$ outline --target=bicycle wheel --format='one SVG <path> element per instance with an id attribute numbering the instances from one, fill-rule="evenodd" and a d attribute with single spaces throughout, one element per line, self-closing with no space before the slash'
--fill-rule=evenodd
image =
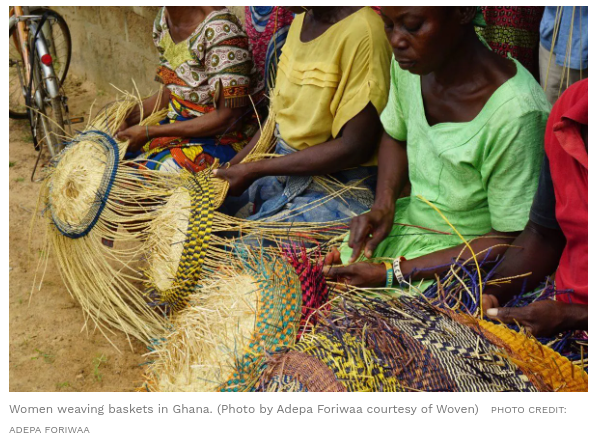
<path id="1" fill-rule="evenodd" d="M 43 30 L 53 61 L 54 70 L 59 81 L 59 85 L 62 86 L 68 72 L 70 64 L 72 51 L 70 31 L 63 17 L 51 9 L 41 7 L 30 9 L 30 15 L 41 15 L 47 12 L 47 20 Z M 25 81 L 23 73 L 23 61 L 19 50 L 16 45 L 16 41 L 13 35 L 16 28 L 16 24 L 10 27 L 9 32 L 10 45 L 9 48 L 9 117 L 15 119 L 26 119 L 28 116 L 26 111 L 25 100 L 22 89 L 21 81 Z"/>

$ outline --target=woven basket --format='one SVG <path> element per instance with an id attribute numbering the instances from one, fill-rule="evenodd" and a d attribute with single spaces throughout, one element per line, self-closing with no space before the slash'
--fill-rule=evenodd
<path id="1" fill-rule="evenodd" d="M 286 355 L 275 356 L 260 382 L 262 389 L 270 391 L 302 390 L 317 391 L 319 385 L 334 384 L 318 378 L 328 378 L 331 372 L 339 384 L 349 391 L 588 391 L 588 377 L 582 369 L 527 335 L 463 314 L 433 306 L 426 302 L 409 296 L 392 297 L 376 291 L 377 298 L 372 298 L 370 293 L 355 290 L 338 297 L 330 311 L 320 313 L 319 323 L 312 332 L 304 335 L 300 341 L 289 349 L 289 354 L 299 352 L 310 358 L 316 358 L 329 368 L 329 372 L 324 374 L 319 370 L 311 379 L 308 369 L 300 369 L 284 363 Z"/>
<path id="2" fill-rule="evenodd" d="M 289 346 L 295 342 L 301 315 L 301 300 L 300 281 L 290 266 L 280 259 L 272 259 L 266 255 L 253 254 L 245 256 L 244 268 L 221 274 L 218 283 L 202 286 L 192 294 L 189 307 L 176 316 L 173 323 L 174 331 L 167 334 L 154 345 L 154 350 L 146 356 L 151 360 L 146 373 L 146 389 L 153 391 L 245 391 L 253 389 L 263 370 L 268 355 Z"/>

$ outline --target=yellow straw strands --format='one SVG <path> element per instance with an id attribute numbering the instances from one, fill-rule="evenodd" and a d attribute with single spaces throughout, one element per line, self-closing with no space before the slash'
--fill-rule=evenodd
<path id="1" fill-rule="evenodd" d="M 103 322 L 122 330 L 128 335 L 147 341 L 165 328 L 166 321 L 147 306 L 139 264 L 148 251 L 144 228 L 155 216 L 155 205 L 173 191 L 172 182 L 153 173 L 139 171 L 122 163 L 127 144 L 118 142 L 112 137 L 128 113 L 138 102 L 128 95 L 102 111 L 80 136 L 74 139 L 65 149 L 56 161 L 49 166 L 41 189 L 42 217 L 47 226 L 47 245 L 55 257 L 68 290 L 81 305 L 88 319 L 96 326 Z"/>
<path id="2" fill-rule="evenodd" d="M 251 276 L 230 272 L 228 277 L 223 276 L 198 290 L 191 296 L 191 305 L 173 319 L 173 331 L 165 335 L 165 339 L 157 341 L 154 345 L 155 351 L 147 355 L 153 361 L 149 366 L 146 385 L 151 391 L 214 391 L 231 376 L 234 370 L 235 348 L 243 348 L 251 338 L 256 319 L 257 295 L 255 281 Z"/>
<path id="3" fill-rule="evenodd" d="M 155 350 L 147 355 L 151 359 L 146 374 L 146 390 L 155 391 L 247 391 L 254 387 L 265 365 L 267 355 L 295 343 L 300 321 L 302 301 L 300 281 L 293 268 L 280 258 L 270 258 L 262 253 L 252 254 L 251 248 L 244 248 L 244 268 L 222 270 L 220 274 L 191 295 L 190 305 L 174 318 L 172 326 L 174 330 L 153 345 Z"/>
<path id="4" fill-rule="evenodd" d="M 212 177 L 211 168 L 195 174 L 185 171 L 178 173 L 149 170 L 133 160 L 124 160 L 128 143 L 117 141 L 114 136 L 118 128 L 132 109 L 139 105 L 139 99 L 127 94 L 100 113 L 81 134 L 74 139 L 48 168 L 41 190 L 41 211 L 47 234 L 47 246 L 55 257 L 68 290 L 81 305 L 89 321 L 108 337 L 103 323 L 147 343 L 168 329 L 170 313 L 183 309 L 202 278 L 209 278 L 223 269 L 237 265 L 236 243 L 243 242 L 261 246 L 266 240 L 265 254 L 279 254 L 278 244 L 289 239 L 314 245 L 339 237 L 343 232 L 336 224 L 284 224 L 248 221 L 227 216 L 216 211 L 228 191 L 227 182 Z M 266 124 L 255 150 L 245 160 L 260 160 L 273 145 L 273 125 Z M 140 123 L 153 125 L 165 115 L 159 111 Z M 39 268 L 44 268 L 46 262 L 40 261 Z M 50 253 L 43 253 L 43 261 Z"/>

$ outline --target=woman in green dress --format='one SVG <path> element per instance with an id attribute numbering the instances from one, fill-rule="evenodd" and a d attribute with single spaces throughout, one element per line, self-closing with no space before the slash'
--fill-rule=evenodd
<path id="1" fill-rule="evenodd" d="M 460 238 L 437 211 L 424 200 L 431 202 L 470 244 L 475 253 L 491 248 L 490 258 L 505 252 L 501 244 L 509 244 L 526 225 L 540 170 L 544 132 L 549 110 L 545 95 L 530 73 L 518 61 L 503 58 L 489 50 L 477 36 L 473 27 L 483 20 L 475 7 L 382 7 L 382 16 L 394 54 L 391 70 L 391 88 L 388 104 L 381 117 L 385 131 L 379 149 L 379 175 L 375 202 L 370 212 L 352 219 L 349 239 L 341 251 L 335 250 L 326 257 L 330 277 L 357 286 L 385 286 L 399 281 L 435 280 L 436 274 L 444 272 L 456 258 L 467 259 L 471 254 Z M 409 179 L 412 187 L 410 196 L 398 199 Z M 367 259 L 352 265 L 339 265 Z M 393 259 L 393 269 L 386 261 Z"/>

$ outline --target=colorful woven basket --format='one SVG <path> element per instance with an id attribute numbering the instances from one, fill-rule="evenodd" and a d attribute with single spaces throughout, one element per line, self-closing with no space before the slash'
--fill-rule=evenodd
<path id="1" fill-rule="evenodd" d="M 261 378 L 261 383 L 258 390 L 268 392 L 300 392 L 316 391 L 325 392 L 345 392 L 346 388 L 336 377 L 331 369 L 317 357 L 293 350 L 282 354 L 278 354 L 272 357 L 268 362 L 268 367 Z"/>
<path id="2" fill-rule="evenodd" d="M 262 243 L 275 244 L 289 242 L 327 242 L 342 235 L 342 231 L 327 224 L 314 224 L 298 223 L 290 226 L 283 224 L 244 220 L 227 216 L 215 210 L 213 183 L 218 179 L 212 179 L 211 169 L 193 174 L 183 171 L 177 179 L 185 182 L 168 196 L 165 203 L 156 209 L 155 219 L 148 229 L 147 239 L 149 244 L 146 260 L 148 264 L 146 275 L 149 296 L 160 306 L 169 311 L 179 311 L 188 305 L 190 297 L 201 277 L 214 273 L 223 265 L 232 266 L 240 265 L 242 260 L 237 251 L 247 246 L 257 249 L 273 258 L 285 253 L 279 246 L 261 246 Z M 309 262 L 313 253 L 319 253 L 317 249 L 309 251 L 302 247 L 302 256 L 291 260 L 290 253 L 286 252 L 289 262 L 295 267 L 310 295 L 305 308 L 314 309 L 328 297 L 320 266 L 318 276 Z"/>
<path id="3" fill-rule="evenodd" d="M 397 297 L 377 293 L 376 299 L 355 290 L 338 298 L 329 312 L 320 314 L 319 323 L 311 333 L 303 335 L 302 340 L 289 349 L 290 353 L 297 352 L 316 358 L 326 365 L 339 383 L 348 391 L 587 391 L 589 378 L 582 369 L 530 337 L 513 331 L 503 326 L 476 319 L 471 316 L 439 308 L 419 299 L 408 296 Z M 315 391 L 320 381 L 311 381 L 308 371 L 286 368 L 282 362 L 288 354 L 276 354 L 270 361 L 275 368 L 267 369 L 260 381 L 261 389 L 270 391 L 301 390 Z"/>
<path id="4" fill-rule="evenodd" d="M 275 259 L 247 248 L 243 251 L 244 267 L 221 275 L 217 283 L 201 286 L 191 295 L 190 306 L 175 317 L 173 324 L 174 330 L 154 345 L 154 350 L 147 356 L 153 361 L 148 365 L 146 387 L 150 391 L 247 391 L 253 389 L 264 368 L 269 355 L 295 343 L 301 314 L 301 296 L 300 281 L 291 266 L 281 259 Z"/>

